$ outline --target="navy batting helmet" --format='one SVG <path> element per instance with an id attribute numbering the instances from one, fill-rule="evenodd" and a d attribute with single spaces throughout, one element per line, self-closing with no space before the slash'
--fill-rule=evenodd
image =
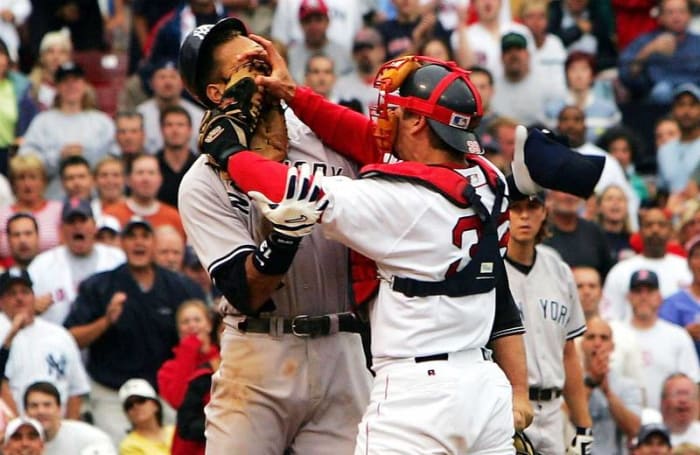
<path id="1" fill-rule="evenodd" d="M 214 24 L 200 25 L 187 35 L 181 46 L 179 56 L 179 70 L 186 88 L 199 102 L 211 108 L 215 106 L 207 99 L 205 91 L 206 85 L 206 75 L 201 74 L 204 60 L 212 58 L 211 42 L 217 37 L 227 32 L 235 31 L 246 37 L 248 33 L 246 27 L 243 22 L 235 18 L 225 18 Z"/>

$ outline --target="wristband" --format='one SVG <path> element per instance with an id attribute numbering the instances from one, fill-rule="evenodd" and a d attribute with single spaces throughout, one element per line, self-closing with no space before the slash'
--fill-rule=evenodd
<path id="1" fill-rule="evenodd" d="M 591 428 L 581 427 L 576 426 L 576 435 L 587 436 L 591 436 L 593 435 L 592 430 Z"/>
<path id="2" fill-rule="evenodd" d="M 584 379 L 584 383 L 587 387 L 591 388 L 595 388 L 599 386 L 601 384 L 599 383 L 594 381 L 591 377 L 587 376 Z"/>
<path id="3" fill-rule="evenodd" d="M 293 260 L 302 237 L 289 237 L 273 230 L 259 246 L 255 252 L 252 261 L 255 268 L 261 273 L 267 275 L 283 275 L 289 268 Z"/>

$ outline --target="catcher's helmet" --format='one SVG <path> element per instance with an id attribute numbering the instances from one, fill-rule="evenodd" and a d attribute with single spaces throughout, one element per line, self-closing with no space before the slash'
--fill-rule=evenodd
<path id="1" fill-rule="evenodd" d="M 211 53 L 211 49 L 208 49 L 208 44 L 216 35 L 226 31 L 232 30 L 237 31 L 245 37 L 248 33 L 246 27 L 241 21 L 235 18 L 226 18 L 219 21 L 215 24 L 209 24 L 201 25 L 197 27 L 187 35 L 181 46 L 179 54 L 179 70 L 185 86 L 188 91 L 201 103 L 209 107 L 215 107 L 208 100 L 204 91 L 205 81 L 201 80 L 202 75 L 198 73 L 201 69 L 204 58 L 212 58 Z"/>
<path id="2" fill-rule="evenodd" d="M 477 137 L 473 130 L 478 124 L 483 114 L 480 97 L 478 93 L 466 78 L 459 77 L 452 71 L 443 65 L 435 64 L 429 64 L 421 67 L 409 75 L 400 87 L 399 91 L 400 97 L 414 97 L 426 100 L 447 109 L 445 115 L 429 115 L 427 121 L 434 132 L 446 143 L 454 149 L 467 153 L 482 153 Z"/>

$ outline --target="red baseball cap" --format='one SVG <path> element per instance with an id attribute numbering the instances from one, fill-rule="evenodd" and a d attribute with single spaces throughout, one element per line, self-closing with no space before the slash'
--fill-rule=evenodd
<path id="1" fill-rule="evenodd" d="M 323 0 L 302 0 L 299 10 L 299 20 L 302 21 L 311 15 L 316 14 L 326 16 L 328 16 L 328 8 Z"/>

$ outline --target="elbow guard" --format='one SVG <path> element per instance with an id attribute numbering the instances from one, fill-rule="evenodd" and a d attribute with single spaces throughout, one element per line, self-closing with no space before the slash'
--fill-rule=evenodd
<path id="1" fill-rule="evenodd" d="M 245 266 L 246 260 L 249 254 L 253 254 L 252 251 L 246 254 L 240 254 L 230 261 L 216 268 L 212 273 L 212 279 L 214 284 L 232 306 L 246 316 L 257 316 L 260 312 L 273 311 L 275 307 L 272 301 L 268 300 L 263 306 L 256 311 L 251 308 L 250 303 L 250 297 Z"/>

